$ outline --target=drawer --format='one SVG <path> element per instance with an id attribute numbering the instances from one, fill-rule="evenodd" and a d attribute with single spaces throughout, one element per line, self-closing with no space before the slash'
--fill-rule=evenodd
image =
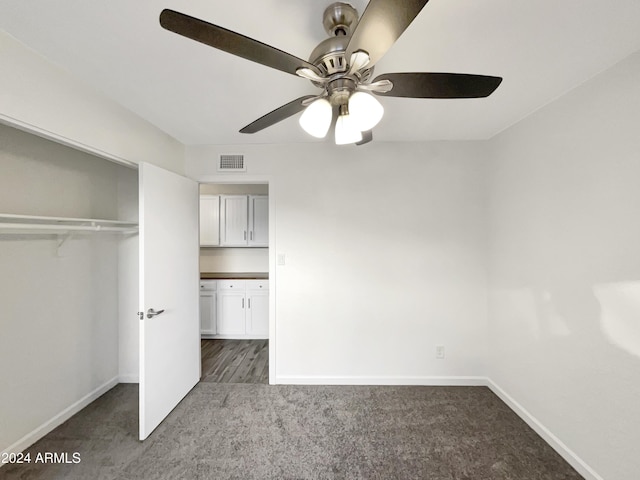
<path id="1" fill-rule="evenodd" d="M 218 288 L 226 290 L 239 290 L 244 291 L 246 282 L 245 280 L 218 280 Z"/>
<path id="2" fill-rule="evenodd" d="M 200 283 L 200 290 L 203 291 L 209 291 L 216 290 L 218 281 L 216 280 L 201 280 Z"/>
<path id="3" fill-rule="evenodd" d="M 269 288 L 269 281 L 267 280 L 247 280 L 246 282 L 246 286 L 247 290 L 268 290 Z"/>

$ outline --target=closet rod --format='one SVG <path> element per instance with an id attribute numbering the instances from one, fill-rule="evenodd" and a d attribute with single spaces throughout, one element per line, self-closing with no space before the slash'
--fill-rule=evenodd
<path id="1" fill-rule="evenodd" d="M 93 233 L 97 232 L 114 233 L 133 233 L 138 231 L 137 228 L 129 227 L 119 227 L 96 225 L 62 225 L 13 223 L 0 223 L 0 233 L 4 230 L 8 230 L 12 231 L 16 230 L 25 231 L 46 231 L 47 233 L 64 232 L 72 231 L 77 232 L 86 232 Z"/>

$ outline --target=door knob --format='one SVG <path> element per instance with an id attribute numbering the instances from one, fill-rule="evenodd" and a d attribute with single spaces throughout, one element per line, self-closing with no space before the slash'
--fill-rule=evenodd
<path id="1" fill-rule="evenodd" d="M 147 318 L 152 318 L 155 316 L 162 314 L 164 311 L 164 309 L 157 311 L 153 310 L 155 309 L 150 308 L 147 312 Z"/>

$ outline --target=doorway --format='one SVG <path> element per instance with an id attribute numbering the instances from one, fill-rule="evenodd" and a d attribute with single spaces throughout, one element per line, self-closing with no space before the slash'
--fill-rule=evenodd
<path id="1" fill-rule="evenodd" d="M 269 383 L 269 183 L 202 183 L 200 187 L 200 312 L 201 334 L 201 381 L 216 383 Z"/>

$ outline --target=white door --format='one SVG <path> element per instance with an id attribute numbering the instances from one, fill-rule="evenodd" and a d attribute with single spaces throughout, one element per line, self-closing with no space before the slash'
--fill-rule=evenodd
<path id="1" fill-rule="evenodd" d="M 220 208 L 221 217 L 222 235 L 221 244 L 227 246 L 246 246 L 248 235 L 247 229 L 248 223 L 248 197 L 245 195 L 232 195 L 228 196 L 224 195 L 221 198 L 221 210 Z"/>
<path id="2" fill-rule="evenodd" d="M 249 198 L 249 245 L 254 246 L 268 246 L 268 196 L 261 195 L 259 196 L 251 195 Z"/>
<path id="3" fill-rule="evenodd" d="M 144 162 L 139 167 L 140 241 L 140 312 L 144 313 L 140 325 L 140 380 L 139 391 L 140 409 L 139 416 L 141 440 L 145 440 L 200 379 L 199 295 L 198 187 L 196 182 Z M 147 317 L 153 311 L 163 311 L 158 315 Z"/>

